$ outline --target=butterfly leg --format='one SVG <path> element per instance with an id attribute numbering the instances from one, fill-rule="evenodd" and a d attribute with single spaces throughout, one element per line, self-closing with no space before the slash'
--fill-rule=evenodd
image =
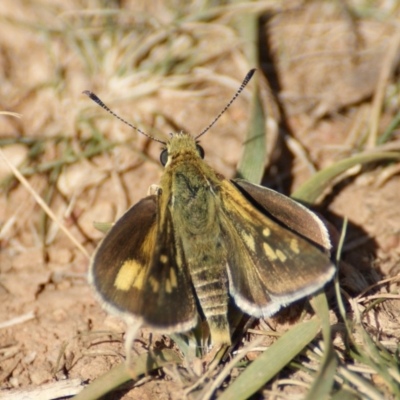
<path id="1" fill-rule="evenodd" d="M 133 367 L 132 352 L 132 345 L 136 337 L 138 332 L 142 325 L 142 321 L 128 321 L 127 324 L 127 330 L 125 336 L 125 342 L 124 344 L 126 357 L 125 362 L 127 370 L 129 374 L 133 380 L 137 380 L 138 377 Z"/>

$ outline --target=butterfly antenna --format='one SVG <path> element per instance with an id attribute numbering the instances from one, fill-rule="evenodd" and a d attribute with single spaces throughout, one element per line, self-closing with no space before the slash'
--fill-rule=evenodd
<path id="1" fill-rule="evenodd" d="M 154 141 L 161 143 L 165 145 L 166 144 L 165 142 L 151 136 L 147 134 L 141 130 L 125 120 L 115 113 L 107 106 L 105 104 L 99 97 L 92 92 L 86 89 L 83 93 L 100 106 L 107 111 L 112 115 L 138 132 L 143 135 Z"/>
<path id="2" fill-rule="evenodd" d="M 219 119 L 226 111 L 232 104 L 244 89 L 254 74 L 256 70 L 257 69 L 251 69 L 247 74 L 240 87 L 234 96 L 219 114 L 212 122 L 212 123 L 205 128 L 196 138 L 197 139 L 208 131 Z"/>

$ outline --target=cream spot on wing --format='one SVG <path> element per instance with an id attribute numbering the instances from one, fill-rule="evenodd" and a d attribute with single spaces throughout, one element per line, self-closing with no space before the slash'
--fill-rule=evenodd
<path id="1" fill-rule="evenodd" d="M 254 252 L 255 252 L 255 242 L 253 237 L 245 231 L 241 231 L 240 234 L 242 238 L 246 244 L 246 246 Z"/>
<path id="2" fill-rule="evenodd" d="M 142 276 L 144 271 L 142 267 L 139 263 L 134 260 L 127 260 L 121 267 L 116 277 L 114 282 L 114 286 L 118 289 L 123 291 L 127 291 L 131 288 L 132 284 L 138 280 L 143 280 Z"/>
<path id="3" fill-rule="evenodd" d="M 158 281 L 153 277 L 150 277 L 149 280 L 149 282 L 152 288 L 153 292 L 157 293 L 159 290 L 160 285 Z"/>
<path id="4" fill-rule="evenodd" d="M 170 279 L 167 279 L 165 282 L 165 291 L 168 293 L 172 293 L 172 290 L 171 283 Z"/>
<path id="5" fill-rule="evenodd" d="M 285 262 L 287 259 L 286 255 L 280 250 L 279 249 L 276 251 L 276 255 L 277 255 L 281 262 Z"/>
<path id="6" fill-rule="evenodd" d="M 142 267 L 140 271 L 138 274 L 135 279 L 133 285 L 131 286 L 140 290 L 142 290 L 144 285 L 145 275 L 145 269 L 143 268 Z"/>
<path id="7" fill-rule="evenodd" d="M 166 255 L 162 254 L 160 257 L 160 259 L 161 263 L 166 264 L 168 261 L 168 257 Z"/>
<path id="8" fill-rule="evenodd" d="M 265 253 L 267 257 L 270 261 L 273 261 L 277 259 L 277 256 L 274 251 L 267 243 L 263 243 L 263 248 Z"/>
<path id="9" fill-rule="evenodd" d="M 265 237 L 269 237 L 271 233 L 270 229 L 266 227 L 267 228 L 264 228 L 262 232 Z"/>
<path id="10" fill-rule="evenodd" d="M 177 283 L 177 277 L 174 269 L 172 267 L 170 270 L 170 279 L 172 288 L 176 288 L 178 286 Z"/>
<path id="11" fill-rule="evenodd" d="M 297 240 L 298 239 L 291 239 L 290 246 L 291 250 L 296 254 L 299 254 L 300 252 L 299 248 L 299 244 Z"/>

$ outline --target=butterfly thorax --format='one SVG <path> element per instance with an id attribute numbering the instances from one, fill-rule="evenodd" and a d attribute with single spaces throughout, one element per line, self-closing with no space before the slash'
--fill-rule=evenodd
<path id="1" fill-rule="evenodd" d="M 179 134 L 172 137 L 167 146 L 169 158 L 161 182 L 162 207 L 166 207 L 172 219 L 177 243 L 182 246 L 183 252 L 195 291 L 202 310 L 209 323 L 213 343 L 230 343 L 229 327 L 227 321 L 228 291 L 228 279 L 226 271 L 227 252 L 223 239 L 219 217 L 221 210 L 219 195 L 221 178 L 201 159 L 194 139 L 186 134 Z"/>
<path id="2" fill-rule="evenodd" d="M 211 234 L 210 230 L 217 228 L 217 218 L 219 203 L 220 178 L 216 174 L 202 159 L 199 154 L 196 143 L 194 138 L 184 133 L 173 135 L 167 146 L 169 158 L 161 181 L 161 186 L 163 193 L 163 204 L 168 203 L 168 207 L 175 222 L 179 224 L 179 231 L 184 230 L 189 235 Z"/>

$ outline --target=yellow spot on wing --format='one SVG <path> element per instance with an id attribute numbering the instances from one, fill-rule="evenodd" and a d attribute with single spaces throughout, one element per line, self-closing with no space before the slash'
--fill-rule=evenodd
<path id="1" fill-rule="evenodd" d="M 299 248 L 299 244 L 297 240 L 298 239 L 291 239 L 290 246 L 291 250 L 296 254 L 299 254 L 300 252 Z"/>
<path id="2" fill-rule="evenodd" d="M 159 290 L 160 285 L 158 281 L 153 277 L 150 277 L 149 280 L 149 282 L 152 287 L 153 292 L 157 293 Z"/>
<path id="3" fill-rule="evenodd" d="M 285 262 L 287 259 L 286 255 L 280 250 L 279 249 L 276 251 L 276 255 L 277 255 L 281 262 Z"/>
<path id="4" fill-rule="evenodd" d="M 163 255 L 160 256 L 160 259 L 161 263 L 166 264 L 168 262 L 168 258 L 167 256 L 163 254 Z"/>
<path id="5" fill-rule="evenodd" d="M 175 271 L 173 268 L 170 268 L 169 275 L 170 275 L 169 278 L 166 279 L 165 285 L 165 289 L 167 293 L 172 293 L 173 288 L 177 288 L 177 279 Z"/>
<path id="6" fill-rule="evenodd" d="M 269 237 L 271 232 L 269 228 L 265 227 L 267 228 L 264 228 L 262 232 L 265 237 Z"/>
<path id="7" fill-rule="evenodd" d="M 177 283 L 177 277 L 174 269 L 172 267 L 170 270 L 170 279 L 172 288 L 176 288 L 178 286 Z"/>
<path id="8" fill-rule="evenodd" d="M 263 243 L 263 248 L 265 253 L 267 257 L 270 261 L 275 261 L 277 258 L 277 256 L 274 251 L 267 243 Z"/>
<path id="9" fill-rule="evenodd" d="M 242 231 L 241 230 L 240 235 L 246 244 L 248 248 L 250 248 L 254 253 L 255 251 L 255 243 L 254 239 L 251 235 L 244 231 Z"/>
<path id="10" fill-rule="evenodd" d="M 154 224 L 149 231 L 147 235 L 145 235 L 144 240 L 143 242 L 140 250 L 142 254 L 146 257 L 146 256 L 150 258 L 154 251 L 154 249 L 156 238 L 156 232 L 157 226 L 158 225 Z"/>
<path id="11" fill-rule="evenodd" d="M 144 270 L 143 266 L 134 260 L 127 260 L 121 267 L 118 273 L 114 282 L 114 286 L 118 289 L 123 291 L 127 291 L 133 286 L 141 289 L 143 284 L 144 274 Z"/>

